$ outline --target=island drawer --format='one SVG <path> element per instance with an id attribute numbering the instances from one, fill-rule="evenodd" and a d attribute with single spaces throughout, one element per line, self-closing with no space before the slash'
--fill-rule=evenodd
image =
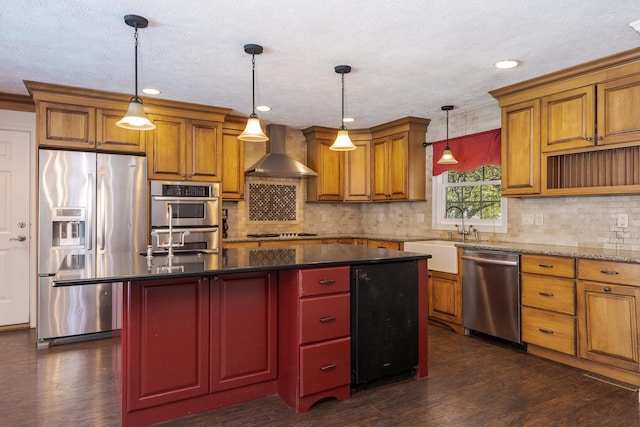
<path id="1" fill-rule="evenodd" d="M 350 266 L 342 266 L 338 267 L 313 269 L 303 269 L 299 271 L 299 296 L 302 297 L 317 295 L 350 291 Z"/>
<path id="2" fill-rule="evenodd" d="M 576 335 L 575 318 L 565 315 L 552 313 L 527 307 L 522 307 L 522 340 L 527 343 L 540 346 L 571 355 L 575 355 L 575 341 Z"/>
<path id="3" fill-rule="evenodd" d="M 527 254 L 523 254 L 521 257 L 521 271 L 525 273 L 529 273 L 554 276 L 560 277 L 573 278 L 575 277 L 575 262 L 574 258 Z"/>
<path id="4" fill-rule="evenodd" d="M 300 386 L 300 392 L 301 396 L 307 396 L 322 391 L 349 384 L 351 375 L 350 362 L 350 339 L 349 337 L 322 343 L 303 346 L 300 349 L 300 361 L 301 365 Z"/>
<path id="5" fill-rule="evenodd" d="M 300 302 L 300 344 L 350 336 L 350 294 L 339 294 L 332 295 L 315 297 L 302 299 Z"/>
<path id="6" fill-rule="evenodd" d="M 640 286 L 640 265 L 636 264 L 611 261 L 598 260 L 578 259 L 578 277 L 581 279 L 602 282 L 636 286 Z"/>
<path id="7" fill-rule="evenodd" d="M 575 287 L 574 280 L 570 279 L 551 277 L 522 274 L 522 305 L 573 315 L 575 314 Z"/>

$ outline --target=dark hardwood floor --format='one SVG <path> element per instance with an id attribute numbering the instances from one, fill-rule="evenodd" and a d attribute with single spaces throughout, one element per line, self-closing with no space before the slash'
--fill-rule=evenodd
<path id="1" fill-rule="evenodd" d="M 406 380 L 353 394 L 350 400 L 342 402 L 331 400 L 319 403 L 306 413 L 296 415 L 277 395 L 164 423 L 164 427 L 183 426 L 634 426 L 640 425 L 640 406 L 637 393 L 586 377 L 581 371 L 533 356 L 507 346 L 475 337 L 464 337 L 431 323 L 430 328 L 429 377 L 421 380 Z M 119 426 L 120 407 L 117 386 L 112 369 L 111 339 L 58 346 L 36 351 L 34 330 L 0 332 L 0 426 Z"/>

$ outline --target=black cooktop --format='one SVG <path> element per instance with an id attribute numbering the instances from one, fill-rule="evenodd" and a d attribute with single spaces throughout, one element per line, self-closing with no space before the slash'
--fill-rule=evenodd
<path id="1" fill-rule="evenodd" d="M 317 233 L 307 233 L 301 232 L 303 233 L 263 233 L 251 234 L 247 234 L 247 237 L 252 238 L 278 238 L 301 237 L 306 237 L 317 236 Z"/>

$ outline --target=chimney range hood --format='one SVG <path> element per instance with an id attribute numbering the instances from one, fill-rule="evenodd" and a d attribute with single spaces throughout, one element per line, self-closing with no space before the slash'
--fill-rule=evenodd
<path id="1" fill-rule="evenodd" d="M 271 124 L 267 126 L 267 135 L 270 137 L 267 143 L 267 154 L 256 162 L 252 166 L 245 170 L 245 175 L 256 176 L 287 177 L 295 177 L 316 176 L 317 173 L 303 164 L 284 154 L 285 150 L 286 132 L 286 126 L 282 125 Z"/>

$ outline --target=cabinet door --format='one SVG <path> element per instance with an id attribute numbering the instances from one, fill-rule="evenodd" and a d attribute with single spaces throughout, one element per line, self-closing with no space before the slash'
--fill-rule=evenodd
<path id="1" fill-rule="evenodd" d="M 248 274 L 226 275 L 220 276 L 211 283 L 211 336 L 210 340 L 211 362 L 211 391 L 225 390 L 275 379 L 277 375 L 277 283 L 274 273 L 266 272 Z"/>
<path id="2" fill-rule="evenodd" d="M 357 148 L 354 150 L 345 152 L 345 182 L 344 201 L 371 201 L 371 181 L 370 176 L 371 140 L 354 140 L 352 141 Z"/>
<path id="3" fill-rule="evenodd" d="M 37 108 L 38 122 L 37 124 L 38 142 L 40 146 L 67 148 L 73 148 L 87 150 L 95 148 L 96 137 L 95 120 L 95 109 L 90 107 L 40 101 Z"/>
<path id="4" fill-rule="evenodd" d="M 387 152 L 389 157 L 388 161 L 389 185 L 388 183 L 389 195 L 389 199 L 398 200 L 406 199 L 408 195 L 408 132 L 403 132 L 391 136 L 388 142 L 389 148 Z"/>
<path id="5" fill-rule="evenodd" d="M 598 144 L 612 144 L 638 141 L 640 137 L 640 76 L 635 76 L 619 79 L 597 85 L 597 106 Z"/>
<path id="6" fill-rule="evenodd" d="M 334 143 L 330 140 L 318 140 L 316 148 L 317 152 L 317 177 L 316 181 L 317 189 L 317 201 L 343 201 L 343 156 L 341 152 L 330 150 L 329 147 Z"/>
<path id="7" fill-rule="evenodd" d="M 229 129 L 223 128 L 222 145 L 222 163 L 221 194 L 223 199 L 230 200 L 242 200 L 244 196 L 244 159 L 245 153 L 244 146 L 244 142 L 236 138 L 243 130 Z"/>
<path id="8" fill-rule="evenodd" d="M 126 114 L 126 110 L 97 109 L 96 116 L 97 123 L 96 136 L 96 146 L 98 150 L 123 153 L 142 154 L 146 153 L 146 138 L 143 131 L 136 130 L 132 130 L 119 127 L 115 124 Z"/>
<path id="9" fill-rule="evenodd" d="M 371 162 L 372 180 L 371 186 L 372 198 L 374 200 L 385 200 L 389 199 L 388 181 L 389 171 L 388 156 L 387 149 L 388 151 L 387 137 L 373 139 L 372 144 Z"/>
<path id="10" fill-rule="evenodd" d="M 186 176 L 188 180 L 215 182 L 220 181 L 221 175 L 220 161 L 222 152 L 222 146 L 220 142 L 219 129 L 219 124 L 215 122 L 199 120 L 187 120 L 187 127 L 186 156 Z"/>
<path id="11" fill-rule="evenodd" d="M 540 117 L 539 100 L 533 100 L 505 107 L 502 111 L 502 178 L 503 196 L 513 195 L 539 194 L 540 190 L 540 138 L 539 134 L 540 124 Z"/>
<path id="12" fill-rule="evenodd" d="M 156 125 L 156 130 L 146 132 L 149 139 L 147 143 L 149 147 L 148 156 L 148 174 L 150 179 L 182 180 L 186 179 L 186 151 L 185 134 L 186 122 L 184 119 L 165 116 L 149 115 L 150 120 Z"/>
<path id="13" fill-rule="evenodd" d="M 128 282 L 124 306 L 126 327 L 122 331 L 131 331 L 130 335 L 124 337 L 127 355 L 124 360 L 129 361 L 129 365 L 123 367 L 127 379 L 125 395 L 126 412 L 147 407 L 164 404 L 208 393 L 209 367 L 208 363 L 209 349 L 208 343 L 209 335 L 209 284 L 207 279 L 182 278 L 174 279 Z"/>
<path id="14" fill-rule="evenodd" d="M 547 152 L 591 146 L 594 145 L 595 115 L 595 87 L 590 85 L 543 97 L 541 108 L 541 127 L 542 151 Z"/>
<path id="15" fill-rule="evenodd" d="M 639 317 L 638 304 L 640 300 L 640 287 L 601 283 L 579 280 L 578 285 L 579 350 L 579 357 L 633 371 L 640 372 L 638 329 Z"/>
<path id="16" fill-rule="evenodd" d="M 460 280 L 457 276 L 451 275 L 445 273 L 429 272 L 429 284 L 428 288 L 429 294 L 429 316 L 437 319 L 462 325 L 462 288 Z"/>

